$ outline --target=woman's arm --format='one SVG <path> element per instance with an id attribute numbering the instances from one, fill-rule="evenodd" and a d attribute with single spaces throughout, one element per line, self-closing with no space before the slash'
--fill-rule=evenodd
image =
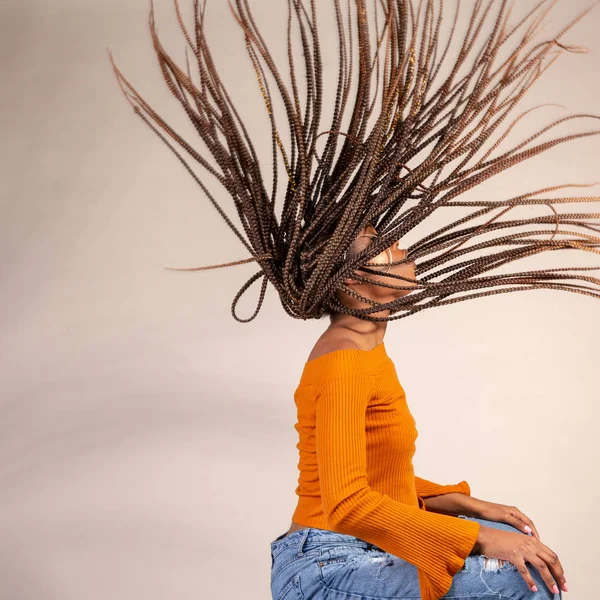
<path id="1" fill-rule="evenodd" d="M 426 511 L 455 516 L 461 515 L 470 516 L 475 516 L 475 511 L 477 506 L 478 500 L 471 497 L 469 484 L 464 480 L 454 485 L 441 485 L 415 476 L 417 494 L 424 502 Z"/>
<path id="2" fill-rule="evenodd" d="M 454 492 L 438 496 L 433 496 L 423 499 L 425 505 L 426 511 L 436 513 L 454 516 L 463 515 L 470 517 L 478 516 L 478 500 L 462 493 Z"/>
<path id="3" fill-rule="evenodd" d="M 431 496 L 437 496 L 454 492 L 470 495 L 470 489 L 469 485 L 466 481 L 462 481 L 457 484 L 447 485 L 441 485 L 417 476 L 415 476 L 415 480 L 417 495 L 423 498 Z"/>
<path id="4" fill-rule="evenodd" d="M 334 531 L 351 535 L 371 543 L 417 566 L 423 600 L 437 600 L 447 592 L 452 583 L 452 577 L 460 570 L 478 538 L 480 526 L 477 522 L 427 511 L 415 506 L 404 504 L 371 488 L 368 482 L 366 468 L 366 412 L 373 389 L 373 377 L 354 368 L 344 373 L 327 376 L 316 387 L 315 407 L 316 415 L 316 449 L 323 511 L 329 528 Z"/>

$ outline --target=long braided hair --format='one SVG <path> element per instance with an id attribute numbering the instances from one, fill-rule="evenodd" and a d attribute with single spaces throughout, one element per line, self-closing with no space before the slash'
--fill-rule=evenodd
<path id="1" fill-rule="evenodd" d="M 600 279 L 578 273 L 600 267 L 568 267 L 490 275 L 485 272 L 542 252 L 564 250 L 600 253 L 598 230 L 600 213 L 559 213 L 553 205 L 600 201 L 600 197 L 546 197 L 562 190 L 586 185 L 566 184 L 529 191 L 508 199 L 496 201 L 460 201 L 459 196 L 497 174 L 560 144 L 600 133 L 600 129 L 539 141 L 540 137 L 566 121 L 600 117 L 581 113 L 557 119 L 510 149 L 499 150 L 517 124 L 535 108 L 509 118 L 532 87 L 563 51 L 582 52 L 586 49 L 564 44 L 562 38 L 591 8 L 574 18 L 553 39 L 539 40 L 540 29 L 557 0 L 536 0 L 525 17 L 512 21 L 513 2 L 506 0 L 471 0 L 464 35 L 456 36 L 462 0 L 446 15 L 443 0 L 287 0 L 287 41 L 290 87 L 283 78 L 250 9 L 249 0 L 229 0 L 230 9 L 241 30 L 271 126 L 273 179 L 269 188 L 247 129 L 215 66 L 205 33 L 207 0 L 193 0 L 193 38 L 184 22 L 178 0 L 174 0 L 178 21 L 195 60 L 195 82 L 188 58 L 185 71 L 169 56 L 158 38 L 152 3 L 149 22 L 153 44 L 164 80 L 184 109 L 213 161 L 200 153 L 157 114 L 120 72 L 109 53 L 120 87 L 136 113 L 170 147 L 253 258 L 226 264 L 177 270 L 195 271 L 256 261 L 261 269 L 244 284 L 232 302 L 232 316 L 241 323 L 254 320 L 262 305 L 268 281 L 275 287 L 285 311 L 294 318 L 308 319 L 338 312 L 373 321 L 391 321 L 427 309 L 494 294 L 546 288 L 600 297 Z M 398 278 L 397 285 L 375 281 L 357 272 L 378 275 L 371 260 L 435 213 L 440 218 L 458 210 L 466 214 L 410 244 L 406 260 L 416 260 L 416 281 L 390 273 L 385 278 Z M 328 130 L 322 130 L 321 121 L 324 105 L 323 60 L 318 16 L 323 9 L 334 12 L 339 56 L 337 86 Z M 167 137 L 172 138 L 226 189 L 240 220 L 237 226 Z M 344 284 L 345 277 L 412 293 L 382 304 L 364 297 Z M 236 305 L 243 292 L 262 278 L 258 307 L 248 319 L 236 316 Z M 364 226 L 371 223 L 380 234 L 362 252 L 347 252 Z M 548 214 L 519 220 L 502 217 L 516 206 L 540 206 Z M 289 139 L 286 144 L 276 122 L 274 93 L 284 108 Z M 347 293 L 370 306 L 349 309 L 335 292 Z M 305 77 L 305 94 L 299 92 L 298 71 L 300 63 Z M 353 102 L 350 119 L 344 119 L 349 102 Z M 387 308 L 389 316 L 372 316 Z M 300 53 L 292 41 L 298 35 Z M 280 165 L 286 171 L 280 185 Z"/>

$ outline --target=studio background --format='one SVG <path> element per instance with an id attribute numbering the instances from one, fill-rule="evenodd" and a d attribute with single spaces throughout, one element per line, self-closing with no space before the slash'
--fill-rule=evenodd
<path id="1" fill-rule="evenodd" d="M 283 310 L 271 285 L 259 316 L 249 324 L 238 324 L 230 315 L 231 300 L 257 268 L 253 264 L 196 273 L 163 270 L 247 259 L 247 253 L 179 161 L 133 111 L 121 93 L 109 61 L 107 46 L 126 77 L 167 122 L 194 142 L 194 130 L 162 79 L 148 32 L 148 1 L 0 0 L 1 131 L 0 266 L 2 277 L 0 355 L 0 594 L 1 600 L 190 600 L 199 598 L 264 600 L 269 597 L 270 541 L 287 529 L 296 503 L 297 457 L 293 394 L 309 351 L 329 322 L 292 320 Z M 385 340 L 419 429 L 415 473 L 442 484 L 467 479 L 476 498 L 515 505 L 534 520 L 543 541 L 560 556 L 570 589 L 565 599 L 588 600 L 596 597 L 599 483 L 598 385 L 600 301 L 586 296 L 548 290 L 492 296 L 427 311 L 389 323 Z M 563 114 L 600 113 L 600 6 L 564 38 L 591 51 L 587 54 L 564 54 L 529 94 L 516 114 L 547 101 L 565 106 L 538 110 L 510 137 L 514 143 Z M 270 137 L 262 98 L 239 29 L 223 0 L 208 0 L 207 21 L 212 52 L 270 174 Z M 551 185 L 598 182 L 599 135 L 557 147 L 477 187 L 468 197 L 499 199 Z M 274 53 L 284 44 L 286 3 L 281 0 L 254 0 L 252 6 Z M 180 65 L 185 65 L 184 42 L 171 0 L 155 0 L 157 27 L 162 41 Z M 590 4 L 589 0 L 560 1 L 546 27 L 553 32 Z M 322 35 L 326 73 L 337 73 L 337 37 Z M 255 284 L 239 303 L 239 315 L 251 315 L 259 292 Z M 236 214 L 225 192 L 197 167 L 230 215 Z M 528 265 L 564 266 L 570 261 L 546 253 Z M 600 265 L 598 257 L 577 252 L 574 265 Z M 590 121 L 556 130 L 600 129 L 600 122 Z M 181 0 L 183 15 L 191 15 L 191 1 Z M 517 15 L 534 4 L 529 1 L 517 4 Z"/>

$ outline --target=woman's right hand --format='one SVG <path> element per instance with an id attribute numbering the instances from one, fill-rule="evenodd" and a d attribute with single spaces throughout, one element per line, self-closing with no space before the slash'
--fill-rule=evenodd
<path id="1" fill-rule="evenodd" d="M 564 591 L 566 582 L 564 571 L 557 555 L 548 547 L 534 537 L 520 533 L 502 530 L 487 526 L 481 525 L 479 535 L 471 553 L 484 555 L 488 557 L 506 560 L 515 566 L 531 589 L 535 588 L 535 583 L 525 563 L 527 561 L 537 569 L 552 593 L 558 593 L 558 588 L 553 588 L 559 581 Z"/>

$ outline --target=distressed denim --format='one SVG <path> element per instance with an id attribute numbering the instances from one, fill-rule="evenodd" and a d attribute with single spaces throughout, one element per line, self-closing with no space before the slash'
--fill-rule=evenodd
<path id="1" fill-rule="evenodd" d="M 352 536 L 315 528 L 305 528 L 293 532 L 289 535 L 282 534 L 271 542 L 271 588 L 272 600 L 419 600 L 420 596 L 417 570 L 414 565 L 391 554 L 372 544 Z M 507 561 L 499 567 L 496 559 L 489 559 L 486 565 L 484 555 L 471 555 L 466 558 L 463 568 L 454 575 L 452 584 L 444 599 L 479 600 L 562 600 L 562 592 L 555 594 L 549 589 L 534 566 L 526 563 L 539 592 L 532 592 L 514 565 Z M 472 520 L 486 526 L 529 535 L 507 524 L 459 515 L 459 518 Z"/>

